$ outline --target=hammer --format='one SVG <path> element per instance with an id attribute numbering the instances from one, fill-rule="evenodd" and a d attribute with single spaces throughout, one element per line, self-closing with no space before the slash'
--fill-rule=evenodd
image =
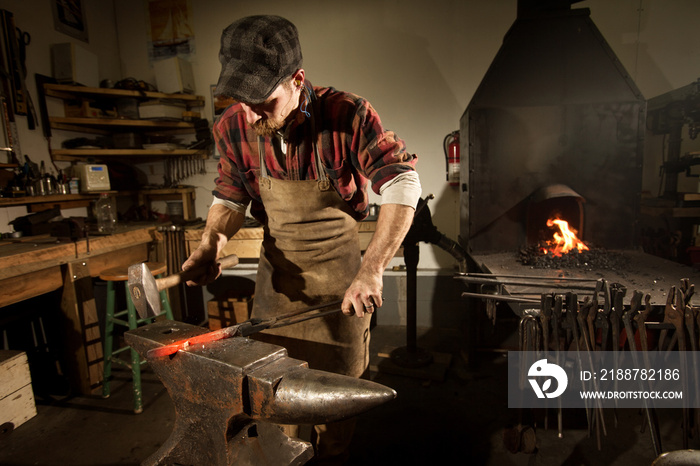
<path id="1" fill-rule="evenodd" d="M 161 311 L 160 291 L 173 287 L 185 282 L 196 278 L 205 272 L 202 268 L 191 269 L 159 279 L 155 279 L 145 263 L 131 265 L 128 269 L 128 286 L 132 301 L 139 315 L 142 319 L 158 315 Z M 235 255 L 230 255 L 223 258 L 219 261 L 222 270 L 236 266 L 239 262 L 239 258 Z"/>

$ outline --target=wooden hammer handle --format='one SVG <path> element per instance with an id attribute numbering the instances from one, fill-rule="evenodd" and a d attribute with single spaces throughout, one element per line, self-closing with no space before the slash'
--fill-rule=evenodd
<path id="1" fill-rule="evenodd" d="M 176 286 L 189 280 L 197 278 L 204 273 L 203 268 L 194 268 L 156 280 L 157 289 L 159 291 Z M 222 270 L 234 267 L 239 264 L 239 258 L 234 254 L 222 258 L 218 261 Z"/>

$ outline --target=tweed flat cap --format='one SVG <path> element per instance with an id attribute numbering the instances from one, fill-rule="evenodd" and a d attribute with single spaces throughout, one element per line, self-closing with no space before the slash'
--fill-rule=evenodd
<path id="1" fill-rule="evenodd" d="M 302 66 L 302 54 L 296 26 L 282 17 L 269 15 L 260 15 L 242 18 L 228 26 L 222 33 L 219 57 L 222 66 L 220 75 L 214 94 L 232 97 L 244 103 L 256 104 L 264 102 L 282 81 Z"/>

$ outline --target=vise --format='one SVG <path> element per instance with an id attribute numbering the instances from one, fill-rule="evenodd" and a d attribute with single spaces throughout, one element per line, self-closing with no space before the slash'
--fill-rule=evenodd
<path id="1" fill-rule="evenodd" d="M 276 424 L 322 424 L 352 417 L 395 398 L 396 392 L 392 389 L 370 381 L 311 369 L 306 362 L 288 357 L 286 348 L 241 337 L 236 337 L 200 344 L 194 344 L 171 355 L 148 358 L 149 363 L 170 394 L 176 414 L 173 431 L 161 448 L 144 461 L 142 465 L 302 465 L 313 457 L 313 449 L 310 443 L 286 436 Z M 125 341 L 144 357 L 153 349 L 206 333 L 207 329 L 180 322 L 160 321 L 126 332 Z"/>

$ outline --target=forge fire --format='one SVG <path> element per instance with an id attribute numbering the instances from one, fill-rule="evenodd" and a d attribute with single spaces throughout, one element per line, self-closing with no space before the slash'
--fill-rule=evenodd
<path id="1" fill-rule="evenodd" d="M 599 248 L 591 247 L 578 238 L 576 229 L 571 229 L 567 221 L 558 218 L 549 218 L 546 224 L 548 228 L 553 229 L 552 239 L 543 242 L 539 244 L 526 246 L 519 251 L 519 262 L 537 268 L 549 268 L 558 269 L 562 268 L 596 270 L 603 269 L 624 270 L 628 262 L 624 254 Z"/>
<path id="2" fill-rule="evenodd" d="M 584 242 L 578 239 L 576 230 L 570 228 L 567 221 L 557 218 L 549 218 L 546 224 L 548 228 L 556 227 L 559 229 L 553 233 L 553 239 L 546 242 L 546 246 L 542 247 L 542 253 L 549 254 L 558 257 L 575 249 L 578 252 L 590 250 Z"/>

